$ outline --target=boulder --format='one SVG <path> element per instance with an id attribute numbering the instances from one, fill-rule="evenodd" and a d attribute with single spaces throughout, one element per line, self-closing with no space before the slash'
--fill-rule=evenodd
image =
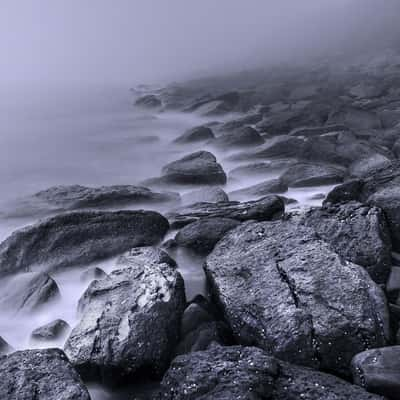
<path id="1" fill-rule="evenodd" d="M 128 185 L 122 185 L 95 187 L 87 187 L 79 185 L 71 185 L 67 186 L 55 186 L 37 193 L 31 196 L 17 200 L 15 204 L 12 204 L 12 211 L 6 211 L 7 216 L 12 217 L 24 217 L 34 215 L 47 215 L 67 211 L 87 209 L 105 209 L 119 206 L 138 205 L 168 203 L 175 203 L 179 202 L 180 198 L 179 194 L 171 192 L 158 193 L 144 187 Z"/>
<path id="2" fill-rule="evenodd" d="M 286 135 L 282 135 L 269 140 L 259 149 L 254 152 L 254 158 L 286 158 L 295 157 L 300 156 L 304 145 L 304 140 L 301 138 Z"/>
<path id="3" fill-rule="evenodd" d="M 364 267 L 375 282 L 385 284 L 391 269 L 391 241 L 389 231 L 385 217 L 381 209 L 362 204 L 355 202 L 333 205 L 329 205 L 322 208 L 315 208 L 305 213 L 302 221 L 306 225 L 312 227 L 320 237 L 331 245 L 335 252 L 349 261 Z"/>
<path id="4" fill-rule="evenodd" d="M 264 143 L 264 140 L 259 133 L 255 129 L 248 126 L 244 126 L 233 131 L 234 132 L 225 133 L 219 136 L 209 143 L 218 148 L 236 148 L 234 147 L 242 148 L 248 146 L 257 146 Z"/>
<path id="5" fill-rule="evenodd" d="M 239 118 L 232 120 L 226 122 L 220 126 L 220 130 L 223 131 L 228 131 L 226 132 L 232 131 L 247 125 L 252 125 L 257 123 L 261 121 L 263 117 L 261 113 L 251 113 Z"/>
<path id="6" fill-rule="evenodd" d="M 1 358 L 0 369 L 0 398 L 6 400 L 90 400 L 90 396 L 80 377 L 71 364 L 64 353 L 58 349 L 43 349 L 41 350 L 32 350 L 18 351 Z"/>
<path id="7" fill-rule="evenodd" d="M 152 109 L 156 108 L 160 108 L 162 106 L 162 102 L 156 95 L 148 94 L 150 95 L 145 95 L 141 97 L 140 97 L 135 101 L 135 105 L 139 107 Z"/>
<path id="8" fill-rule="evenodd" d="M 394 346 L 368 350 L 358 354 L 354 357 L 351 364 L 354 382 L 369 391 L 375 393 L 385 396 L 389 399 L 397 400 L 400 392 L 400 346 Z"/>
<path id="9" fill-rule="evenodd" d="M 255 199 L 267 196 L 267 195 L 277 193 L 283 193 L 288 190 L 288 186 L 283 180 L 278 178 L 279 179 L 274 179 L 265 181 L 255 185 L 234 191 L 229 193 L 230 198 L 234 200 L 247 199 Z"/>
<path id="10" fill-rule="evenodd" d="M 353 179 L 346 182 L 342 184 L 337 186 L 330 191 L 326 197 L 324 204 L 334 204 L 346 202 L 355 200 L 359 199 L 359 194 L 363 185 L 363 181 L 359 179 Z"/>
<path id="11" fill-rule="evenodd" d="M 213 97 L 208 97 L 204 100 L 196 101 L 190 106 L 185 108 L 184 111 L 189 112 L 195 112 L 202 115 L 207 116 L 223 115 L 223 114 L 234 111 L 240 100 L 240 94 L 237 92 L 228 92 L 221 95 Z"/>
<path id="12" fill-rule="evenodd" d="M 105 278 L 99 281 L 93 281 L 79 301 L 80 322 L 72 331 L 65 346 L 65 350 L 72 363 L 76 366 L 82 376 L 88 379 L 99 379 L 107 384 L 113 385 L 130 380 L 140 375 L 148 377 L 161 375 L 168 365 L 179 336 L 180 322 L 186 303 L 183 280 L 174 265 L 161 261 L 165 253 L 148 250 L 136 252 L 135 249 L 122 256 L 116 266 L 122 269 L 115 270 Z"/>
<path id="13" fill-rule="evenodd" d="M 375 284 L 362 267 L 344 260 L 331 250 L 330 246 L 319 238 L 315 230 L 290 220 L 243 224 L 230 232 L 219 242 L 208 257 L 204 266 L 212 293 L 219 305 L 238 342 L 247 345 L 255 345 L 284 360 L 333 372 L 348 376 L 350 359 L 357 353 L 371 347 L 386 345 L 389 333 L 388 314 L 385 297 L 381 289 Z"/>
<path id="14" fill-rule="evenodd" d="M 86 264 L 122 253 L 132 247 L 137 246 L 153 245 L 159 242 L 169 229 L 168 221 L 160 214 L 150 211 L 129 211 L 105 212 L 77 212 L 62 214 L 27 227 L 15 232 L 0 245 L 0 275 L 30 270 L 35 268 L 48 269 L 65 268 L 73 266 Z"/>
<path id="15" fill-rule="evenodd" d="M 347 107 L 342 108 L 342 109 L 332 112 L 327 122 L 328 124 L 335 123 L 343 124 L 344 125 L 351 129 L 373 129 L 382 127 L 382 122 L 378 115 L 372 111 L 364 110 L 359 108 Z"/>
<path id="16" fill-rule="evenodd" d="M 268 176 L 268 174 L 273 173 L 279 171 L 285 171 L 289 167 L 297 163 L 296 159 L 284 159 L 280 160 L 278 159 L 269 161 L 252 163 L 239 166 L 233 169 L 229 172 L 229 176 L 235 178 L 248 177 L 260 175 Z"/>
<path id="17" fill-rule="evenodd" d="M 325 134 L 334 132 L 347 131 L 348 129 L 346 126 L 338 124 L 334 124 L 330 125 L 316 127 L 312 126 L 308 127 L 299 127 L 292 130 L 289 134 L 291 136 L 307 137 L 316 136 L 320 136 Z"/>
<path id="18" fill-rule="evenodd" d="M 361 177 L 366 176 L 377 168 L 385 164 L 390 161 L 389 158 L 381 154 L 375 154 L 370 157 L 355 161 L 354 163 L 350 164 L 349 171 L 350 175 L 354 177 Z"/>
<path id="19" fill-rule="evenodd" d="M 29 313 L 40 310 L 43 307 L 49 303 L 59 299 L 60 295 L 59 289 L 56 283 L 48 274 L 39 272 L 32 272 L 19 274 L 8 279 L 6 285 L 2 287 L 0 295 L 0 309 L 12 314 L 19 313 Z"/>
<path id="20" fill-rule="evenodd" d="M 193 143 L 210 140 L 215 138 L 215 137 L 212 131 L 209 127 L 205 126 L 197 126 L 187 131 L 180 136 L 174 140 L 174 143 L 181 144 Z"/>
<path id="21" fill-rule="evenodd" d="M 34 330 L 31 335 L 31 340 L 38 342 L 46 342 L 61 339 L 67 336 L 70 327 L 68 323 L 61 319 L 57 319 L 53 321 Z"/>
<path id="22" fill-rule="evenodd" d="M 159 178 L 155 178 L 145 181 L 150 185 L 181 184 L 186 184 L 193 185 L 200 184 L 217 185 L 226 183 L 226 176 L 221 165 L 217 161 L 215 157 L 212 153 L 205 151 L 199 151 L 188 155 L 176 161 L 170 163 L 163 167 L 162 172 L 162 176 Z"/>
<path id="23" fill-rule="evenodd" d="M 337 167 L 324 164 L 308 163 L 297 163 L 287 169 L 281 177 L 281 181 L 286 185 L 290 187 L 299 187 L 316 186 L 336 184 L 342 182 L 345 174 L 343 170 Z"/>
<path id="24" fill-rule="evenodd" d="M 9 345 L 0 335 L 0 357 L 4 355 L 6 355 L 13 352 L 14 350 L 11 345 Z"/>
<path id="25" fill-rule="evenodd" d="M 170 221 L 172 229 L 177 229 L 203 218 L 227 218 L 239 221 L 255 220 L 260 221 L 270 220 L 282 215 L 284 211 L 284 203 L 281 197 L 270 195 L 256 201 L 243 202 L 209 203 L 198 203 L 185 207 L 180 208 L 172 212 L 167 215 Z"/>
<path id="26" fill-rule="evenodd" d="M 203 187 L 203 188 L 183 194 L 181 198 L 182 203 L 186 205 L 201 202 L 217 203 L 220 202 L 228 202 L 229 198 L 225 191 L 218 187 Z"/>
<path id="27" fill-rule="evenodd" d="M 169 400 L 210 400 L 214 399 L 225 400 L 237 399 L 254 400 L 274 399 L 279 400 L 297 399 L 314 400 L 325 400 L 329 399 L 342 400 L 354 399 L 361 400 L 384 400 L 379 396 L 370 394 L 361 388 L 328 374 L 289 364 L 269 356 L 260 349 L 253 347 L 244 347 L 238 346 L 224 347 L 215 345 L 204 351 L 200 351 L 175 358 L 161 383 L 161 398 Z"/>
<path id="28" fill-rule="evenodd" d="M 197 253 L 204 254 L 209 254 L 212 250 L 217 242 L 230 230 L 238 226 L 240 222 L 236 220 L 228 218 L 217 218 L 203 218 L 187 225 L 180 230 L 175 237 L 175 240 L 178 246 L 189 248 Z"/>

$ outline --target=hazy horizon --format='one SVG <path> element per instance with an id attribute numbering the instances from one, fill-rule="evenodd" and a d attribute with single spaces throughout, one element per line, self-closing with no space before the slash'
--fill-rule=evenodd
<path id="1" fill-rule="evenodd" d="M 306 60 L 313 57 L 361 48 L 365 45 L 383 47 L 397 36 L 398 31 L 396 10 L 400 10 L 400 2 L 393 0 L 311 0 L 300 2 L 292 0 L 276 1 L 254 0 L 250 1 L 208 0 L 200 2 L 177 0 L 163 2 L 154 0 L 120 1 L 113 3 L 103 0 L 70 1 L 32 0 L 11 1 L 3 0 L 0 6 L 0 46 L 3 56 L 3 61 L 0 66 L 0 83 L 123 83 L 131 83 L 186 79 L 210 73 L 251 68 L 287 60 Z"/>

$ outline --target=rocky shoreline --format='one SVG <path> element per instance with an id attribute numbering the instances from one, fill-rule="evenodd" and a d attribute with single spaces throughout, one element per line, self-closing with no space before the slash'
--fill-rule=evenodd
<path id="1" fill-rule="evenodd" d="M 1 310 L 10 318 L 30 318 L 40 310 L 56 307 L 63 294 L 58 284 L 59 274 L 77 270 L 80 284 L 86 288 L 76 305 L 77 323 L 72 326 L 60 315 L 35 328 L 30 337 L 31 349 L 21 349 L 0 331 L 0 398 L 6 400 L 90 400 L 88 387 L 94 381 L 112 389 L 128 386 L 131 399 L 311 399 L 400 399 L 400 168 L 400 55 L 392 51 L 352 64 L 330 62 L 306 67 L 287 67 L 188 82 L 155 89 L 143 87 L 135 89 L 135 108 L 156 117 L 169 112 L 201 114 L 206 123 L 177 133 L 171 144 L 178 155 L 164 166 L 159 175 L 131 185 L 88 187 L 79 185 L 56 186 L 15 201 L 13 208 L 0 212 L 1 219 L 31 217 L 37 222 L 14 232 L 0 244 Z M 180 250 L 196 256 L 202 264 L 208 291 L 189 297 L 179 256 Z M 315 195 L 300 203 L 295 193 L 306 193 L 311 187 Z M 107 272 L 95 263 L 106 259 L 112 264 Z M 144 392 L 139 385 L 149 382 Z"/>

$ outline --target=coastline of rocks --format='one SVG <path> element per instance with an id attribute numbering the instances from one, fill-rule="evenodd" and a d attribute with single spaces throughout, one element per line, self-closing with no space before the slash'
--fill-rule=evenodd
<path id="1" fill-rule="evenodd" d="M 399 400 L 400 394 L 400 57 L 392 52 L 348 65 L 328 63 L 306 67 L 290 67 L 177 84 L 143 92 L 135 101 L 135 108 L 158 114 L 172 112 L 200 114 L 208 122 L 178 133 L 170 145 L 179 148 L 173 160 L 165 164 L 159 175 L 131 185 L 91 187 L 78 185 L 52 187 L 15 201 L 14 210 L 0 213 L 0 218 L 34 217 L 34 223 L 15 231 L 0 244 L 1 307 L 10 318 L 28 318 L 55 305 L 67 294 L 59 288 L 59 274 L 77 270 L 84 290 L 76 306 L 77 320 L 73 326 L 60 315 L 37 326 L 30 335 L 32 348 L 21 349 L 0 331 L 0 398 L 7 400 L 90 400 L 86 384 L 96 382 L 111 388 L 133 384 L 132 397 L 137 384 L 150 381 L 150 392 L 131 398 L 183 400 L 228 399 L 334 399 Z M 201 259 L 207 291 L 188 298 L 183 259 L 176 256 L 181 250 Z M 106 272 L 95 263 L 106 260 L 112 264 Z M 65 343 L 63 349 L 50 348 L 59 342 Z M 299 194 L 310 196 L 299 202 Z"/>

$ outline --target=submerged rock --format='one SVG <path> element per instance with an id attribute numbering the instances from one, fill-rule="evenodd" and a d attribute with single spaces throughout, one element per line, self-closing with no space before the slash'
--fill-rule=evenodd
<path id="1" fill-rule="evenodd" d="M 309 228 L 289 220 L 269 222 L 244 224 L 228 233 L 216 246 L 206 260 L 205 267 L 212 293 L 218 303 L 238 342 L 247 345 L 255 345 L 284 360 L 335 372 L 348 376 L 350 359 L 357 353 L 371 347 L 385 345 L 388 337 L 388 314 L 384 294 L 361 267 L 343 260 Z"/>
<path id="2" fill-rule="evenodd" d="M 229 198 L 225 191 L 218 187 L 205 187 L 200 189 L 186 193 L 181 196 L 182 203 L 187 205 L 202 202 L 218 203 L 219 202 L 228 202 Z"/>
<path id="3" fill-rule="evenodd" d="M 362 266 L 366 269 L 374 281 L 378 283 L 385 283 L 389 275 L 391 267 L 391 241 L 389 231 L 384 214 L 379 208 L 361 204 L 356 202 L 351 202 L 343 204 L 326 206 L 322 208 L 318 208 L 312 209 L 305 214 L 303 220 L 304 224 L 313 228 L 322 239 L 328 242 L 337 253 L 349 261 Z"/>
<path id="4" fill-rule="evenodd" d="M 30 313 L 38 310 L 49 303 L 59 299 L 60 295 L 59 289 L 55 281 L 46 273 L 34 272 L 29 273 L 23 273 L 9 279 L 4 287 L 2 287 L 0 294 L 0 309 L 7 313 Z"/>
<path id="5" fill-rule="evenodd" d="M 41 350 L 28 350 L 15 352 L 10 355 L 1 358 L 0 369 L 0 398 L 6 400 L 90 400 L 90 396 L 80 377 L 68 360 L 65 354 L 60 349 L 45 349 Z"/>
<path id="6" fill-rule="evenodd" d="M 400 392 L 400 346 L 394 346 L 368 350 L 358 354 L 352 359 L 352 369 L 354 382 L 369 391 L 385 396 L 390 399 L 397 400 Z"/>
<path id="7" fill-rule="evenodd" d="M 191 129 L 187 131 L 183 134 L 174 140 L 174 143 L 181 144 L 192 143 L 214 139 L 215 137 L 212 131 L 209 127 L 205 126 L 199 126 Z"/>
<path id="8" fill-rule="evenodd" d="M 194 185 L 199 184 L 217 185 L 226 183 L 226 176 L 221 165 L 217 161 L 215 157 L 212 153 L 205 151 L 199 151 L 188 155 L 176 161 L 170 163 L 163 167 L 162 172 L 162 176 L 159 178 L 153 178 L 145 181 L 146 184 L 151 185 L 180 184 Z"/>
<path id="9" fill-rule="evenodd" d="M 236 129 L 232 132 L 222 134 L 210 142 L 213 146 L 220 148 L 232 148 L 236 147 L 241 148 L 248 146 L 257 146 L 265 142 L 259 133 L 255 129 L 247 126 Z"/>
<path id="10" fill-rule="evenodd" d="M 100 268 L 98 267 L 91 267 L 89 268 L 81 274 L 80 279 L 83 282 L 89 282 L 95 279 L 101 279 L 105 277 L 106 277 L 107 274 Z"/>
<path id="11" fill-rule="evenodd" d="M 228 218 L 204 218 L 185 226 L 185 227 L 180 230 L 175 237 L 177 245 L 188 248 L 200 254 L 209 254 L 212 250 L 217 242 L 230 230 L 238 226 L 240 222 L 236 220 Z"/>
<path id="12" fill-rule="evenodd" d="M 117 212 L 78 212 L 62 214 L 17 231 L 0 244 L 0 275 L 31 270 L 36 268 L 47 269 L 65 268 L 78 265 L 86 264 L 122 253 L 133 246 L 153 245 L 159 242 L 169 229 L 168 221 L 160 214 L 150 211 L 121 211 Z"/>
<path id="13" fill-rule="evenodd" d="M 324 164 L 306 163 L 297 163 L 287 169 L 285 173 L 281 177 L 282 182 L 283 182 L 290 187 L 300 187 L 315 186 L 335 184 L 342 182 L 345 174 L 343 170 L 336 167 Z"/>
<path id="14" fill-rule="evenodd" d="M 183 280 L 174 265 L 169 264 L 162 259 L 164 253 L 160 251 L 158 254 L 150 249 L 134 249 L 121 257 L 117 266 L 123 269 L 116 270 L 100 281 L 93 281 L 79 301 L 80 322 L 72 331 L 66 343 L 65 350 L 70 359 L 86 379 L 99 379 L 108 384 L 114 385 L 132 378 L 142 373 L 146 376 L 159 376 L 166 369 L 179 335 L 180 321 L 185 305 L 185 297 Z"/>
<path id="15" fill-rule="evenodd" d="M 229 347 L 213 346 L 208 350 L 197 352 L 177 357 L 172 363 L 161 384 L 161 398 L 171 400 L 210 400 L 214 399 L 227 400 L 235 399 L 254 400 L 274 399 L 279 400 L 297 399 L 314 400 L 325 400 L 329 399 L 342 400 L 356 399 L 361 400 L 384 400 L 379 396 L 370 394 L 361 388 L 333 376 L 313 370 L 289 364 L 269 356 L 259 348 L 234 346 Z"/>
<path id="16" fill-rule="evenodd" d="M 150 95 L 145 95 L 139 98 L 135 101 L 135 105 L 140 107 L 153 109 L 151 108 L 158 108 L 162 106 L 162 102 L 156 95 L 148 94 Z"/>
<path id="17" fill-rule="evenodd" d="M 234 200 L 238 200 L 246 198 L 251 198 L 255 199 L 260 198 L 266 196 L 270 194 L 283 193 L 287 191 L 288 187 L 286 183 L 281 179 L 272 179 L 249 187 L 233 191 L 228 194 Z"/>
<path id="18" fill-rule="evenodd" d="M 171 224 L 171 229 L 180 228 L 190 223 L 202 218 L 227 218 L 239 221 L 255 220 L 260 221 L 270 220 L 282 215 L 284 211 L 284 202 L 280 196 L 270 195 L 259 200 L 246 202 L 207 203 L 198 203 L 185 207 L 180 208 L 172 212 L 167 215 Z"/>
<path id="19" fill-rule="evenodd" d="M 44 342 L 56 340 L 61 339 L 66 336 L 70 328 L 68 323 L 61 319 L 57 319 L 53 321 L 34 330 L 31 335 L 31 339 L 35 341 Z"/>

